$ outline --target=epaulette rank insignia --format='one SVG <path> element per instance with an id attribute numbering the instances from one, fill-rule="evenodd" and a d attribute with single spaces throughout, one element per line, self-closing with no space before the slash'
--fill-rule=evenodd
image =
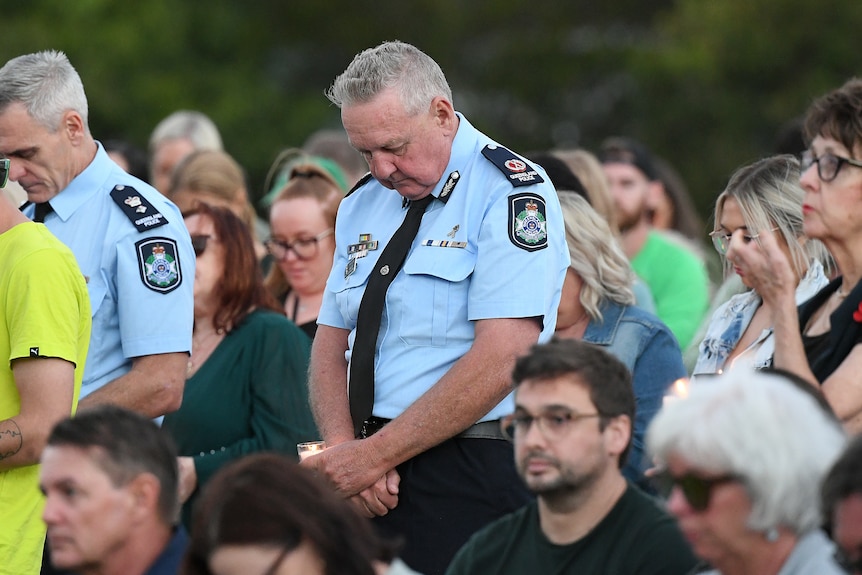
<path id="1" fill-rule="evenodd" d="M 133 224 L 139 232 L 141 232 L 161 226 L 168 223 L 166 217 L 157 210 L 146 198 L 142 196 L 132 186 L 116 185 L 110 194 L 112 198 Z"/>
<path id="2" fill-rule="evenodd" d="M 544 182 L 542 176 L 531 166 L 504 147 L 490 144 L 483 148 L 482 155 L 496 166 L 509 180 L 513 187 L 526 186 Z"/>

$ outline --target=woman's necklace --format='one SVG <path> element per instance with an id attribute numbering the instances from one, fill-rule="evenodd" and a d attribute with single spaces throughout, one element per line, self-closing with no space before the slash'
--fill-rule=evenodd
<path id="1" fill-rule="evenodd" d="M 192 352 L 187 363 L 187 371 L 186 375 L 187 379 L 191 377 L 209 357 L 218 345 L 224 339 L 225 331 L 222 327 L 216 330 L 209 331 L 204 335 L 194 334 L 193 339 Z"/>

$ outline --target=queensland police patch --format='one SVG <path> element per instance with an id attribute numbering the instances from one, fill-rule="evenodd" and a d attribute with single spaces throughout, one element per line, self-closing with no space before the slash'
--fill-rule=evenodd
<path id="1" fill-rule="evenodd" d="M 142 280 L 145 286 L 160 293 L 167 293 L 175 289 L 181 284 L 182 278 L 176 241 L 166 238 L 147 238 L 136 243 L 135 246 Z"/>
<path id="2" fill-rule="evenodd" d="M 518 247 L 528 251 L 535 251 L 547 247 L 547 232 L 545 215 L 546 211 L 546 205 L 544 200 L 540 195 L 523 193 L 509 196 L 509 236 L 512 243 Z"/>

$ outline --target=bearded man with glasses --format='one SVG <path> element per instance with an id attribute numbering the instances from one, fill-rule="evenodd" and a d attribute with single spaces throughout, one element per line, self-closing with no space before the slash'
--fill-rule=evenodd
<path id="1" fill-rule="evenodd" d="M 672 518 L 648 496 L 626 481 L 620 470 L 629 451 L 635 403 L 629 371 L 618 359 L 598 347 L 578 340 L 553 340 L 548 344 L 534 346 L 528 355 L 517 360 L 513 375 L 516 411 L 500 421 L 505 435 L 513 440 L 516 465 L 521 478 L 538 499 L 478 532 L 457 554 L 446 575 L 477 573 L 513 574 L 532 573 L 612 573 L 616 575 L 687 574 L 697 562 Z"/>

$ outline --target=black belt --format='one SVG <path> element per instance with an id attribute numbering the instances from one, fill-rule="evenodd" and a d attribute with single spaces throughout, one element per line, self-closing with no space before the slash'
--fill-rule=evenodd
<path id="1" fill-rule="evenodd" d="M 461 438 L 495 439 L 506 440 L 502 432 L 499 419 L 477 423 L 471 426 L 454 437 Z M 376 433 L 392 420 L 372 416 L 363 422 L 359 435 L 360 438 L 365 439 Z"/>

